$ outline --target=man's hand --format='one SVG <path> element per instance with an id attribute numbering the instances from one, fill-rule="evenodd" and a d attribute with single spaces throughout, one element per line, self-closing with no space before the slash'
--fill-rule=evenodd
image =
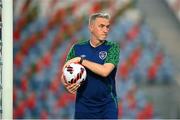
<path id="1" fill-rule="evenodd" d="M 76 57 L 72 59 L 71 59 L 68 61 L 66 63 L 63 67 L 63 69 L 71 63 L 79 63 L 81 58 L 80 57 Z"/>
<path id="2" fill-rule="evenodd" d="M 69 92 L 73 94 L 75 94 L 77 90 L 80 86 L 80 84 L 76 83 L 72 83 L 74 84 L 68 84 L 66 87 Z"/>
<path id="3" fill-rule="evenodd" d="M 71 84 L 65 83 L 63 75 L 61 76 L 61 80 L 63 84 L 68 91 L 69 92 L 73 94 L 75 94 L 77 90 L 80 86 L 80 84 L 76 83 Z"/>

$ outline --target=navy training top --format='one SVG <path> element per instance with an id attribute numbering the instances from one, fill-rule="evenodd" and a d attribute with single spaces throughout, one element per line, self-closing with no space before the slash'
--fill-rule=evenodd
<path id="1" fill-rule="evenodd" d="M 120 51 L 119 44 L 107 41 L 96 47 L 92 47 L 90 43 L 90 41 L 82 41 L 73 45 L 69 52 L 67 57 L 66 60 L 67 61 L 75 57 L 78 57 L 82 56 L 87 60 L 100 64 L 109 63 L 111 63 L 115 65 L 115 67 L 112 71 L 107 77 L 103 77 L 94 73 L 88 69 L 86 67 L 87 75 L 86 79 L 78 89 L 76 97 L 76 103 L 75 110 L 76 112 L 87 113 L 99 112 L 103 110 L 104 106 L 110 102 L 115 102 L 116 106 L 117 105 L 116 92 L 115 82 L 115 78 L 117 67 L 119 60 L 119 53 Z"/>

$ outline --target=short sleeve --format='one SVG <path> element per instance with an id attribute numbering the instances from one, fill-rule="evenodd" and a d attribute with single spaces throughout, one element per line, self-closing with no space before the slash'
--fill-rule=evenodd
<path id="1" fill-rule="evenodd" d="M 111 46 L 111 47 L 108 51 L 107 56 L 105 60 L 105 63 L 111 63 L 115 65 L 116 66 L 117 66 L 119 62 L 119 58 L 120 50 L 119 44 L 117 44 L 113 43 Z"/>
<path id="2" fill-rule="evenodd" d="M 74 45 L 73 45 L 70 50 L 66 58 L 66 62 L 71 59 L 75 57 L 75 50 Z"/>

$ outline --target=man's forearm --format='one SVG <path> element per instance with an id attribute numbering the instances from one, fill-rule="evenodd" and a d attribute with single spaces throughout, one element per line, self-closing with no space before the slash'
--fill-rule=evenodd
<path id="1" fill-rule="evenodd" d="M 103 77 L 107 77 L 114 68 L 114 65 L 110 63 L 103 64 L 103 65 L 93 62 L 92 62 L 88 60 L 83 60 L 82 65 L 84 66 L 93 72 Z"/>

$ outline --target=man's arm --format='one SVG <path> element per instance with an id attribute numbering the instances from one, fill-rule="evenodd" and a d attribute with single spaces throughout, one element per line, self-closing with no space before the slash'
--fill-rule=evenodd
<path id="1" fill-rule="evenodd" d="M 106 63 L 102 65 L 88 60 L 84 59 L 81 64 L 85 67 L 92 71 L 93 72 L 103 77 L 107 77 L 111 72 L 114 68 L 116 66 L 114 64 L 110 63 Z M 67 62 L 65 66 L 73 62 L 75 62 L 79 63 L 81 58 L 80 57 L 76 57 L 72 59 Z"/>
<path id="2" fill-rule="evenodd" d="M 119 61 L 119 57 L 120 49 L 118 44 L 113 44 L 110 46 L 112 46 L 108 51 L 108 55 L 106 59 L 105 58 L 105 63 L 103 65 L 101 64 L 96 63 L 88 60 L 84 59 L 81 64 L 93 72 L 103 77 L 107 77 L 117 65 Z M 68 64 L 72 62 L 80 62 L 81 57 L 80 59 L 80 57 L 76 57 L 68 61 Z"/>
<path id="3" fill-rule="evenodd" d="M 111 63 L 106 63 L 102 65 L 97 63 L 92 62 L 88 60 L 83 60 L 82 63 L 83 67 L 84 66 L 93 72 L 103 77 L 107 77 L 112 71 L 114 69 L 115 65 Z"/>

